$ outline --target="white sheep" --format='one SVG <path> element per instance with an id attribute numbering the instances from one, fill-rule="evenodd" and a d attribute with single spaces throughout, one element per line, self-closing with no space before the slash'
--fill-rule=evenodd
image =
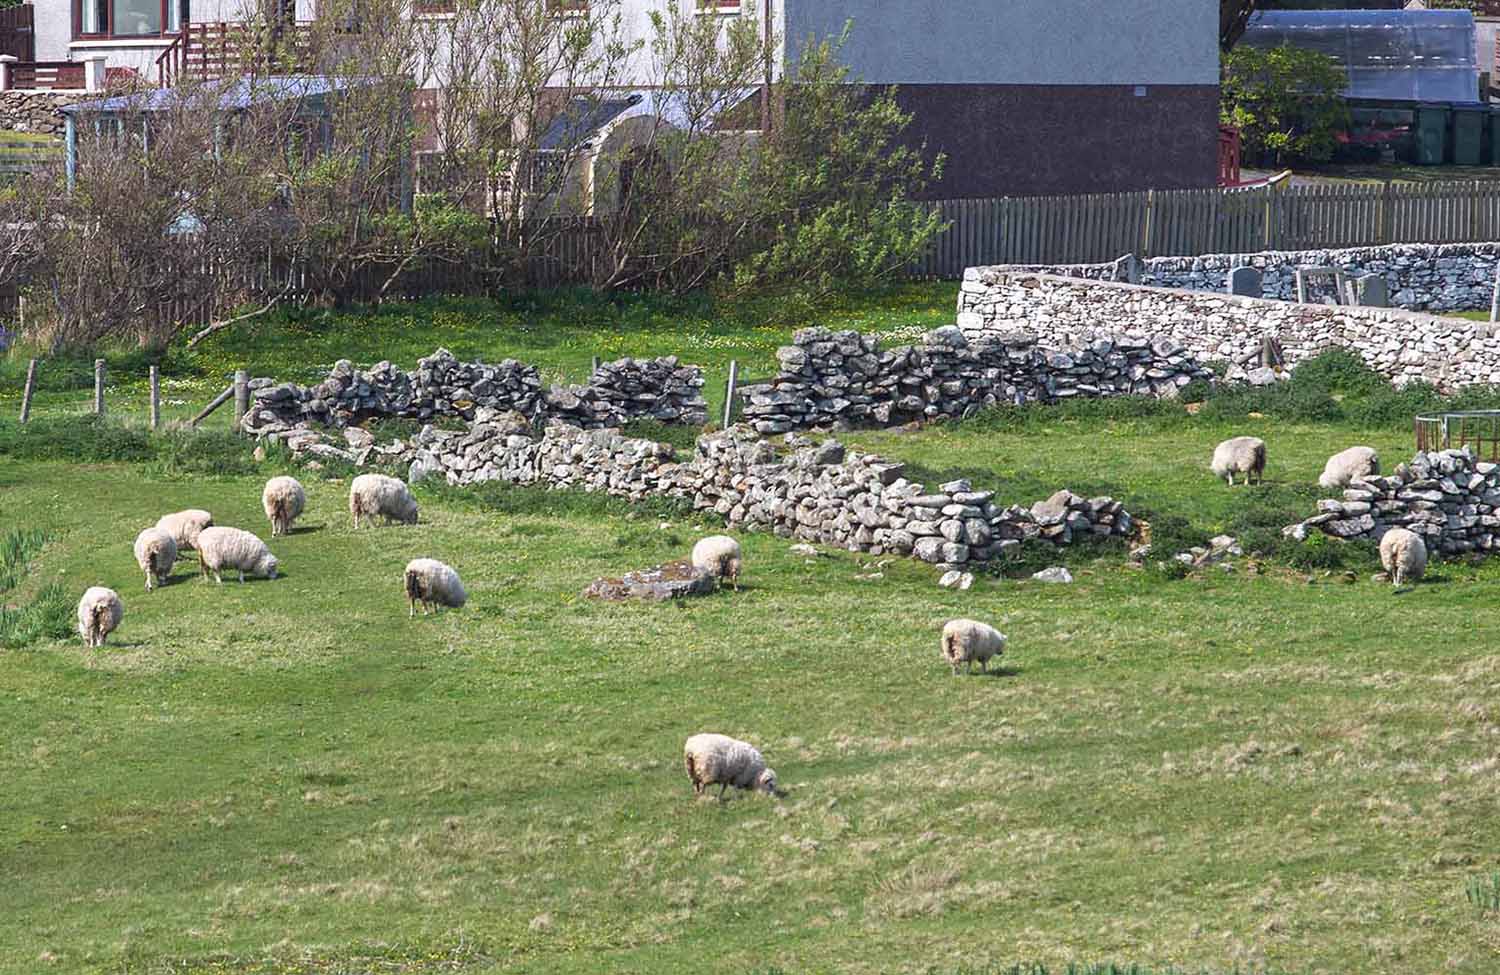
<path id="1" fill-rule="evenodd" d="M 988 624 L 966 619 L 955 619 L 947 622 L 943 628 L 940 643 L 943 656 L 949 663 L 957 677 L 959 664 L 964 664 L 965 673 L 970 673 L 973 660 L 980 662 L 982 672 L 987 672 L 988 660 L 1004 653 L 1007 637 Z"/>
<path id="2" fill-rule="evenodd" d="M 1222 441 L 1215 449 L 1211 463 L 1211 469 L 1215 476 L 1226 478 L 1229 484 L 1233 486 L 1235 473 L 1244 473 L 1246 483 L 1258 483 L 1262 481 L 1266 458 L 1266 445 L 1260 438 L 1244 436 Z"/>
<path id="3" fill-rule="evenodd" d="M 213 517 L 209 512 L 201 509 L 186 509 L 160 518 L 155 526 L 173 535 L 179 552 L 196 549 L 196 538 L 203 529 L 213 525 Z"/>
<path id="4" fill-rule="evenodd" d="M 693 784 L 695 795 L 701 795 L 707 787 L 716 784 L 722 786 L 718 797 L 722 799 L 725 789 L 731 785 L 739 789 L 755 789 L 780 797 L 787 794 L 778 788 L 776 773 L 767 766 L 760 752 L 749 743 L 720 734 L 704 733 L 690 736 L 685 743 L 684 754 L 686 770 Z"/>
<path id="5" fill-rule="evenodd" d="M 296 479 L 289 476 L 280 476 L 269 479 L 264 487 L 262 496 L 263 508 L 272 525 L 272 537 L 289 534 L 292 524 L 305 508 L 305 493 L 303 487 Z"/>
<path id="6" fill-rule="evenodd" d="M 1355 446 L 1340 452 L 1329 458 L 1319 479 L 1319 484 L 1323 489 L 1334 490 L 1345 488 L 1353 480 L 1379 474 L 1380 470 L 1378 453 L 1375 449 L 1367 446 Z"/>
<path id="7" fill-rule="evenodd" d="M 414 617 L 416 605 L 420 602 L 425 616 L 429 606 L 444 606 L 457 609 L 464 606 L 468 597 L 458 574 L 453 568 L 439 561 L 428 558 L 418 558 L 409 562 L 404 569 L 404 585 L 409 604 L 409 618 Z"/>
<path id="8" fill-rule="evenodd" d="M 1404 581 L 1412 581 L 1421 578 L 1425 572 L 1428 556 L 1426 545 L 1421 536 L 1405 528 L 1391 528 L 1382 536 L 1379 547 L 1382 566 L 1391 577 L 1394 586 L 1399 586 Z"/>
<path id="9" fill-rule="evenodd" d="M 714 535 L 702 539 L 694 545 L 691 555 L 691 562 L 695 568 L 711 573 L 718 580 L 729 578 L 738 592 L 738 577 L 742 568 L 741 547 L 735 539 L 724 535 Z"/>
<path id="10" fill-rule="evenodd" d="M 278 562 L 264 542 L 252 533 L 235 528 L 215 526 L 204 529 L 198 536 L 201 573 L 205 579 L 211 572 L 216 581 L 221 584 L 223 570 L 237 571 L 240 583 L 244 582 L 246 571 L 273 580 L 277 577 Z"/>
<path id="11" fill-rule="evenodd" d="M 397 521 L 407 524 L 416 524 L 418 516 L 418 506 L 405 483 L 395 478 L 379 474 L 361 474 L 351 482 L 349 505 L 353 525 L 357 530 L 362 518 L 372 520 L 378 515 L 389 521 Z"/>
<path id="12" fill-rule="evenodd" d="M 148 593 L 157 584 L 165 584 L 177 557 L 177 543 L 172 534 L 161 528 L 152 527 L 141 531 L 136 538 L 134 545 L 134 555 L 139 567 L 145 574 L 145 583 Z"/>
<path id="13" fill-rule="evenodd" d="M 86 645 L 91 648 L 103 646 L 109 633 L 117 628 L 123 617 L 123 603 L 115 591 L 106 587 L 94 586 L 85 592 L 77 607 L 78 630 Z"/>

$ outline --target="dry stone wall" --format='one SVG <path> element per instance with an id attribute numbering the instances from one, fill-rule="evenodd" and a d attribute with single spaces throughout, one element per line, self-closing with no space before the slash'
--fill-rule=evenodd
<path id="1" fill-rule="evenodd" d="M 101 97 L 98 93 L 75 92 L 59 92 L 35 90 L 8 90 L 0 93 L 0 130 L 34 133 L 61 136 L 65 129 L 64 117 L 59 110 L 64 107 L 82 101 Z"/>
<path id="2" fill-rule="evenodd" d="M 461 361 L 446 349 L 438 349 L 409 373 L 386 361 L 361 372 L 346 359 L 338 362 L 325 380 L 309 388 L 260 378 L 252 382 L 253 403 L 244 423 L 246 430 L 259 434 L 283 433 L 313 424 L 340 427 L 364 418 L 397 417 L 425 420 L 451 416 L 471 421 L 481 409 L 514 411 L 531 418 L 555 418 L 584 427 L 619 426 L 634 419 L 649 418 L 668 423 L 700 426 L 706 422 L 706 405 L 701 392 L 704 381 L 699 367 L 681 365 L 675 357 L 644 360 L 626 358 L 599 365 L 587 385 L 544 387 L 537 367 L 510 359 L 494 364 Z"/>
<path id="3" fill-rule="evenodd" d="M 1419 378 L 1446 390 L 1468 385 L 1500 383 L 1500 340 L 1486 324 L 1402 310 L 1302 304 L 1054 276 L 995 268 L 971 268 L 966 272 L 959 298 L 958 328 L 972 341 L 1024 331 L 1034 335 L 1040 347 L 1084 345 L 1101 331 L 1170 339 L 1196 361 L 1242 363 L 1257 359 L 1265 335 L 1276 339 L 1290 366 L 1334 347 L 1349 349 L 1398 385 Z"/>
<path id="4" fill-rule="evenodd" d="M 1423 536 L 1429 551 L 1451 555 L 1500 548 L 1500 465 L 1478 461 L 1466 450 L 1417 453 L 1409 464 L 1400 465 L 1392 475 L 1368 477 L 1351 482 L 1340 498 L 1319 501 L 1317 515 L 1286 530 L 1286 534 L 1301 541 L 1316 531 L 1336 538 L 1378 540 L 1392 527 L 1402 527 Z"/>
<path id="5" fill-rule="evenodd" d="M 540 435 L 521 414 L 484 410 L 470 429 L 462 432 L 425 428 L 414 441 L 410 480 L 439 475 L 452 485 L 466 485 L 492 480 L 599 491 L 636 500 L 657 496 L 688 500 L 695 509 L 722 515 L 731 527 L 876 554 L 910 556 L 953 570 L 995 559 L 1029 539 L 1064 546 L 1084 536 L 1128 536 L 1135 524 L 1119 502 L 1107 497 L 1083 498 L 1065 490 L 1029 507 L 996 505 L 992 494 L 961 479 L 930 489 L 905 477 L 904 466 L 875 455 L 848 451 L 834 439 L 820 443 L 790 434 L 779 448 L 743 424 L 699 439 L 692 457 L 679 459 L 672 445 L 622 436 L 618 431 L 550 423 Z"/>
<path id="6" fill-rule="evenodd" d="M 1161 337 L 1091 335 L 1085 340 L 1042 348 L 1031 334 L 982 329 L 966 333 L 954 325 L 927 332 L 921 344 L 881 350 L 874 336 L 815 328 L 798 330 L 791 345 L 778 349 L 779 373 L 768 387 L 748 394 L 744 415 L 758 432 L 767 434 L 818 427 L 887 426 L 911 421 L 961 417 L 997 403 L 1133 394 L 1169 397 L 1194 379 L 1212 379 L 1212 372 L 1173 339 Z"/>
<path id="7" fill-rule="evenodd" d="M 1228 273 L 1233 267 L 1252 266 L 1262 273 L 1262 297 L 1285 301 L 1296 300 L 1295 270 L 1302 266 L 1341 268 L 1352 277 L 1375 273 L 1385 279 L 1392 305 L 1411 310 L 1446 311 L 1488 308 L 1500 258 L 1500 242 L 1463 244 L 1406 244 L 1372 247 L 1151 258 L 1137 262 L 1138 282 L 1143 285 L 1225 293 Z M 1007 266 L 1009 271 L 1027 271 L 1098 280 L 1127 281 L 1128 261 L 1122 260 L 1103 264 L 1030 266 Z"/>

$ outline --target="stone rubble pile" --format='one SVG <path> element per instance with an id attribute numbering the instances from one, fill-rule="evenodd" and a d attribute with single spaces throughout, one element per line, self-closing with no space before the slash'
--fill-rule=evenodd
<path id="1" fill-rule="evenodd" d="M 1449 450 L 1419 454 L 1388 476 L 1371 476 L 1351 482 L 1341 498 L 1318 501 L 1318 515 L 1283 530 L 1290 537 L 1303 541 L 1315 531 L 1340 539 L 1379 540 L 1391 527 L 1404 527 L 1422 536 L 1430 552 L 1449 555 L 1500 548 L 1500 465 L 1477 461 L 1468 450 Z"/>
<path id="2" fill-rule="evenodd" d="M 638 418 L 701 426 L 707 419 L 700 368 L 681 365 L 674 356 L 650 360 L 623 359 L 598 366 L 587 385 L 544 388 L 538 368 L 509 358 L 497 363 L 463 362 L 446 349 L 438 349 L 409 373 L 384 360 L 368 370 L 356 370 L 347 359 L 337 362 L 327 378 L 310 388 L 263 379 L 252 380 L 252 405 L 242 425 L 248 432 L 285 439 L 311 426 L 344 427 L 368 418 L 395 417 L 422 420 L 451 417 L 472 421 L 481 410 L 517 412 L 538 419 L 556 418 L 584 427 L 618 426 Z"/>
<path id="3" fill-rule="evenodd" d="M 1137 284 L 1224 293 L 1229 272 L 1236 267 L 1253 267 L 1261 272 L 1262 297 L 1284 301 L 1296 300 L 1295 271 L 1300 267 L 1336 267 L 1353 276 L 1373 274 L 1383 277 L 1394 305 L 1411 310 L 1446 311 L 1488 307 L 1500 257 L 1500 242 L 1460 244 L 1402 244 L 1372 247 L 1149 258 L 1136 262 Z M 1128 261 L 1087 265 L 1007 266 L 1010 271 L 1028 271 L 1098 280 L 1126 280 Z"/>
<path id="4" fill-rule="evenodd" d="M 963 417 L 995 404 L 1134 394 L 1171 397 L 1194 379 L 1211 380 L 1214 374 L 1170 337 L 1090 334 L 1064 346 L 1044 349 L 1030 333 L 988 331 L 968 336 L 955 325 L 928 331 L 921 344 L 881 350 L 875 337 L 856 332 L 809 328 L 796 332 L 792 344 L 778 349 L 779 373 L 767 387 L 750 391 L 743 416 L 763 435 L 819 427 L 889 426 L 917 420 Z"/>
<path id="5" fill-rule="evenodd" d="M 491 480 L 598 491 L 637 500 L 652 496 L 685 499 L 695 510 L 716 512 L 733 528 L 770 532 L 802 542 L 830 544 L 869 554 L 911 556 L 952 571 L 997 558 L 1028 539 L 1066 545 L 1084 536 L 1129 536 L 1135 523 L 1119 503 L 1107 497 L 1084 498 L 1063 490 L 1029 508 L 994 504 L 992 491 L 976 490 L 964 479 L 930 490 L 903 477 L 903 465 L 875 455 L 848 451 L 834 439 L 819 444 L 794 434 L 784 438 L 784 451 L 743 424 L 700 438 L 692 458 L 679 459 L 672 445 L 622 436 L 616 431 L 551 423 L 538 435 L 524 415 L 483 410 L 469 431 L 443 431 L 428 426 L 414 440 L 409 479 L 442 475 L 450 484 L 463 485 Z"/>

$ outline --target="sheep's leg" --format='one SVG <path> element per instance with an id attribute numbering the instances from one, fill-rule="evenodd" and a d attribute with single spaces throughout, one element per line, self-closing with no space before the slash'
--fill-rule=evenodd
<path id="1" fill-rule="evenodd" d="M 216 584 L 222 585 L 222 576 L 219 570 L 215 569 L 213 572 Z"/>
<path id="2" fill-rule="evenodd" d="M 727 787 L 727 783 L 721 783 L 721 790 L 717 799 L 722 802 L 723 800 L 724 794 Z"/>
<path id="3" fill-rule="evenodd" d="M 416 600 L 409 598 L 409 620 L 415 617 Z"/>
<path id="4" fill-rule="evenodd" d="M 982 658 L 980 662 L 981 662 L 981 669 L 982 673 L 987 673 L 987 662 L 988 658 Z"/>
<path id="5" fill-rule="evenodd" d="M 145 585 L 148 592 L 152 591 L 153 587 L 153 579 L 152 574 L 148 569 L 145 574 Z"/>

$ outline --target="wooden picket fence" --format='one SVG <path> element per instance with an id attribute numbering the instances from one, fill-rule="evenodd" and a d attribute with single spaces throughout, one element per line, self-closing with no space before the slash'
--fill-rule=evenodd
<path id="1" fill-rule="evenodd" d="M 1459 243 L 1500 240 L 1500 182 L 1441 182 L 1424 184 L 1336 183 L 1053 197 L 948 200 L 930 204 L 951 225 L 914 269 L 916 277 L 959 278 L 966 267 L 996 264 L 1060 264 L 1103 263 L 1127 254 L 1148 257 L 1367 246 L 1397 243 Z"/>

